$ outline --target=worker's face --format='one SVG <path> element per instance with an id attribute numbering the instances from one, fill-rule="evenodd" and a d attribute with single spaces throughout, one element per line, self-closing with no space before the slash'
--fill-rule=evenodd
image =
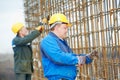
<path id="1" fill-rule="evenodd" d="M 65 24 L 60 24 L 59 26 L 58 24 L 56 31 L 57 29 L 58 36 L 63 39 L 66 38 L 68 29 L 68 26 Z"/>
<path id="2" fill-rule="evenodd" d="M 20 35 L 24 36 L 28 35 L 28 31 L 24 26 L 19 32 Z"/>

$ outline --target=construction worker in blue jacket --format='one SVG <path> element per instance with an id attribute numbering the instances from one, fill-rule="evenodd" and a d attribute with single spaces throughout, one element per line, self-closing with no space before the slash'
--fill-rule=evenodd
<path id="1" fill-rule="evenodd" d="M 65 15 L 60 13 L 55 13 L 57 14 L 53 14 L 50 18 L 49 22 L 51 31 L 48 34 L 41 42 L 40 45 L 41 54 L 42 58 L 42 63 L 44 74 L 45 77 L 49 80 L 75 80 L 77 74 L 76 65 L 79 65 L 80 66 L 84 64 L 88 64 L 92 62 L 92 58 L 97 54 L 97 52 L 93 52 L 90 54 L 82 54 L 78 55 L 74 53 L 73 52 L 68 45 L 65 39 L 66 37 L 67 32 L 68 28 L 70 25 L 70 24 L 67 19 Z"/>
<path id="2" fill-rule="evenodd" d="M 19 22 L 14 24 L 13 24 L 12 28 L 13 34 L 14 32 L 16 36 L 15 37 L 12 41 L 12 46 L 14 53 L 14 73 L 15 71 L 16 80 L 31 80 L 31 75 L 33 72 L 33 61 L 32 50 L 31 43 L 34 39 L 40 35 L 43 30 L 43 27 L 41 26 L 36 27 L 34 31 L 32 31 L 29 35 L 28 32 L 27 28 L 23 25 L 25 24 Z"/>

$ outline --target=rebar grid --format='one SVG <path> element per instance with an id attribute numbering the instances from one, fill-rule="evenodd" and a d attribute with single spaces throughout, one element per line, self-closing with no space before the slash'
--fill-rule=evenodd
<path id="1" fill-rule="evenodd" d="M 72 24 L 72 28 L 71 26 L 68 31 L 67 37 L 66 39 L 70 46 L 76 54 L 84 53 L 88 53 L 92 51 L 94 49 L 98 49 L 99 53 L 99 59 L 95 59 L 92 64 L 86 65 L 83 66 L 79 68 L 79 72 L 76 80 L 119 80 L 120 78 L 120 35 L 120 8 L 120 1 L 118 0 L 24 0 L 25 14 L 26 26 L 27 24 L 28 29 L 33 30 L 34 27 L 45 18 L 49 18 L 52 14 L 57 13 L 64 13 Z M 43 80 L 43 73 L 41 67 L 42 66 L 38 66 L 38 61 L 40 60 L 39 53 L 39 42 L 43 37 L 47 35 L 49 31 L 49 26 L 47 23 L 43 23 L 45 30 L 37 40 L 35 40 L 33 44 L 34 48 L 33 47 L 34 54 L 34 58 L 36 62 L 34 65 L 37 66 L 33 69 L 35 69 L 36 73 L 33 77 L 36 77 L 32 79 L 34 80 Z"/>

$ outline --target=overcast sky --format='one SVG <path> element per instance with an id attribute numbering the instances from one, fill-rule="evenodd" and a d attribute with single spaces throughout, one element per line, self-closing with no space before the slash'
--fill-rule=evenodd
<path id="1" fill-rule="evenodd" d="M 23 0 L 1 0 L 0 3 L 0 36 L 1 34 L 0 41 L 0 53 L 13 53 L 11 45 L 11 43 L 12 39 L 16 36 L 12 33 L 11 28 L 12 24 L 17 23 L 15 22 L 20 22 L 24 23 L 24 11 Z"/>

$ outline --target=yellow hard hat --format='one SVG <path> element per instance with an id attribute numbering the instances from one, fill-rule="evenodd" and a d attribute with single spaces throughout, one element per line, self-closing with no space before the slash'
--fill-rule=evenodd
<path id="1" fill-rule="evenodd" d="M 71 27 L 71 25 L 67 19 L 67 18 L 64 14 L 58 13 L 54 14 L 50 17 L 49 23 L 50 25 L 56 22 L 60 22 L 67 23 L 69 27 L 70 25 Z"/>
<path id="2" fill-rule="evenodd" d="M 19 30 L 23 27 L 25 26 L 21 23 L 17 23 L 13 25 L 12 28 L 13 33 L 16 33 L 14 34 L 18 33 Z"/>

